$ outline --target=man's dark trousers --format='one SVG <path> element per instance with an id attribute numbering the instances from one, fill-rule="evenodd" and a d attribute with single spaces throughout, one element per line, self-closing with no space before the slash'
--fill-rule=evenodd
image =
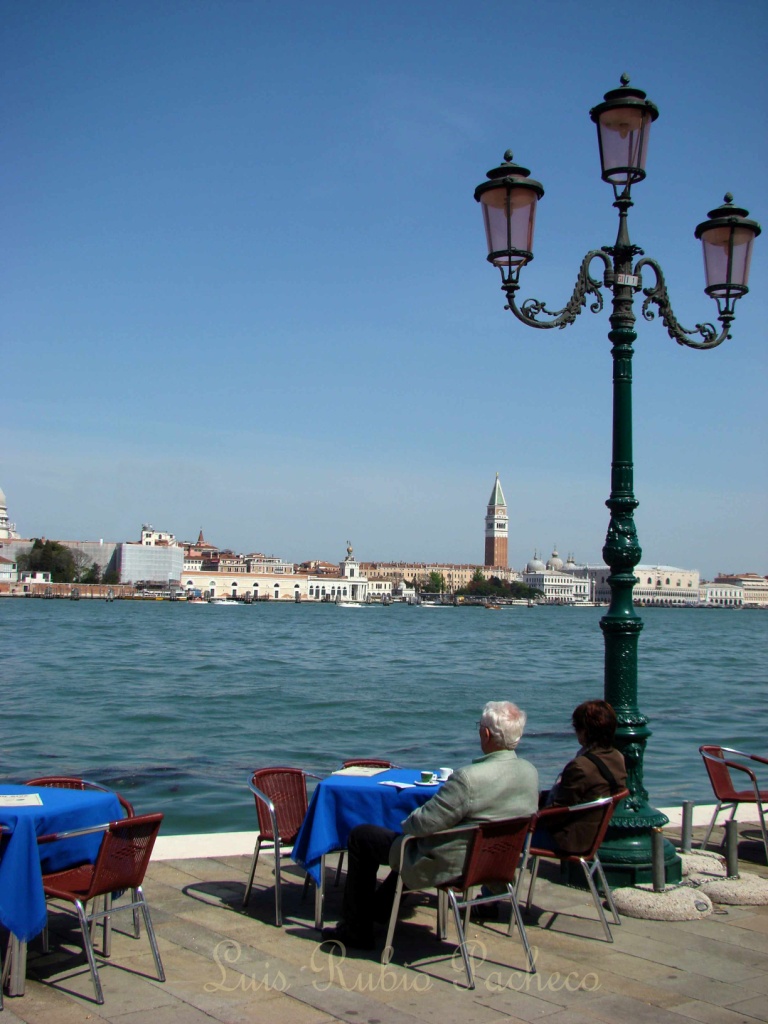
<path id="1" fill-rule="evenodd" d="M 353 932 L 367 938 L 373 937 L 373 921 L 386 921 L 390 914 L 397 882 L 397 873 L 392 871 L 377 890 L 377 874 L 379 866 L 389 863 L 390 848 L 400 833 L 375 825 L 364 824 L 353 828 L 348 839 L 348 865 L 342 907 L 342 921 Z"/>

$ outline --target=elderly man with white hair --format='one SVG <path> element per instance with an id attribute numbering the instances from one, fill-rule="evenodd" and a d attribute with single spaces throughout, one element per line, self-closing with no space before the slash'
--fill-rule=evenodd
<path id="1" fill-rule="evenodd" d="M 342 907 L 342 918 L 336 927 L 323 929 L 323 940 L 340 942 L 351 948 L 374 949 L 374 921 L 387 921 L 397 880 L 394 869 L 377 890 L 377 870 L 381 864 L 398 865 L 403 835 L 421 836 L 419 842 L 409 844 L 409 856 L 403 866 L 403 881 L 406 888 L 421 888 L 444 883 L 460 874 L 465 860 L 467 841 L 464 837 L 429 838 L 435 833 L 459 825 L 531 815 L 538 809 L 538 775 L 534 766 L 515 754 L 525 726 L 526 714 L 513 703 L 506 701 L 491 701 L 485 705 L 478 726 L 482 754 L 469 765 L 456 771 L 429 801 L 413 811 L 403 822 L 403 834 L 374 825 L 359 825 L 351 831 L 348 844 L 348 868 Z"/>

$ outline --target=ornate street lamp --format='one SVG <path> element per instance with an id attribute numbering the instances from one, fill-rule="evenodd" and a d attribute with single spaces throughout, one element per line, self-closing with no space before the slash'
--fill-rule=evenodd
<path id="1" fill-rule="evenodd" d="M 545 191 L 527 169 L 512 162 L 511 151 L 475 190 L 475 199 L 482 204 L 491 263 L 500 268 L 507 306 L 520 322 L 539 329 L 562 328 L 573 323 L 591 297 L 590 310 L 598 313 L 603 307 L 602 287 L 613 293 L 609 337 L 613 347 L 613 418 L 610 519 L 602 556 L 609 567 L 610 607 L 600 622 L 605 644 L 604 690 L 618 717 L 617 745 L 626 757 L 630 795 L 617 809 L 607 841 L 601 849 L 601 859 L 613 885 L 652 881 L 650 831 L 666 824 L 668 819 L 649 805 L 643 782 L 643 756 L 650 731 L 637 703 L 637 646 L 642 623 L 633 606 L 634 570 L 642 555 L 634 523 L 634 510 L 631 393 L 633 344 L 635 338 L 634 294 L 643 291 L 642 314 L 649 321 L 658 313 L 670 336 L 680 344 L 701 349 L 713 348 L 729 338 L 736 300 L 746 294 L 752 245 L 761 228 L 726 194 L 724 205 L 710 212 L 707 220 L 697 226 L 695 234 L 703 243 L 707 294 L 716 299 L 720 332 L 710 323 L 697 323 L 692 331 L 680 326 L 672 310 L 661 266 L 630 242 L 627 223 L 632 185 L 643 180 L 651 125 L 658 117 L 658 108 L 623 75 L 620 88 L 610 91 L 589 114 L 597 126 L 603 179 L 612 185 L 619 221 L 616 244 L 588 252 L 582 261 L 573 294 L 563 309 L 553 310 L 534 297 L 517 304 L 520 271 L 532 258 L 536 206 Z M 680 863 L 670 843 L 665 844 L 667 879 L 672 882 L 680 879 Z M 645 266 L 654 270 L 653 286 L 643 288 L 641 273 Z M 603 261 L 603 278 L 599 281 L 589 273 L 594 260 Z"/>

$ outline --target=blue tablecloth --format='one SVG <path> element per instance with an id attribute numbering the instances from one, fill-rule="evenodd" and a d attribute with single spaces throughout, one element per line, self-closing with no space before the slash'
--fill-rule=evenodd
<path id="1" fill-rule="evenodd" d="M 390 769 L 374 776 L 367 777 L 340 775 L 332 775 L 320 782 L 316 787 L 301 829 L 293 847 L 292 857 L 319 885 L 322 856 L 331 851 L 346 848 L 350 831 L 359 824 L 376 824 L 401 832 L 401 823 L 412 810 L 424 803 L 437 792 L 439 786 L 415 786 L 400 790 L 392 786 L 380 785 L 381 781 L 392 780 L 412 783 L 420 778 L 420 772 L 413 769 Z"/>
<path id="2" fill-rule="evenodd" d="M 43 805 L 29 806 L 0 806 L 0 823 L 5 827 L 0 852 L 0 923 L 22 941 L 28 941 L 44 929 L 47 915 L 41 874 L 94 861 L 103 837 L 101 833 L 37 846 L 38 836 L 96 825 L 119 819 L 124 815 L 115 793 L 93 790 L 76 790 L 1 784 L 0 794 L 39 794 Z"/>

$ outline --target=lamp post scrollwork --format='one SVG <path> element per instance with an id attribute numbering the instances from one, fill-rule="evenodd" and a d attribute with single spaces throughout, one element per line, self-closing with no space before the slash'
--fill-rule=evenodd
<path id="1" fill-rule="evenodd" d="M 699 323 L 691 330 L 682 327 L 674 314 L 661 266 L 630 241 L 628 225 L 632 186 L 644 179 L 651 124 L 658 118 L 658 108 L 623 75 L 620 87 L 605 94 L 604 100 L 589 112 L 597 128 L 603 179 L 612 186 L 619 222 L 615 245 L 591 250 L 583 257 L 572 295 L 563 308 L 552 311 L 542 299 L 530 298 L 518 303 L 521 269 L 532 260 L 536 207 L 545 190 L 507 151 L 503 161 L 474 192 L 483 210 L 488 246 L 488 261 L 499 268 L 507 307 L 522 324 L 539 329 L 565 328 L 573 323 L 587 305 L 593 314 L 603 310 L 603 289 L 611 293 L 610 339 L 613 364 L 613 395 L 611 493 L 606 503 L 610 516 L 602 557 L 609 568 L 610 606 L 600 622 L 605 646 L 604 679 L 605 698 L 615 707 L 619 724 L 616 743 L 626 756 L 630 795 L 618 809 L 600 855 L 613 885 L 651 881 L 650 832 L 668 820 L 650 805 L 643 781 L 643 761 L 650 730 L 637 702 L 637 644 L 643 624 L 633 605 L 634 570 L 642 555 L 634 523 L 634 511 L 638 505 L 633 490 L 632 411 L 631 393 L 633 345 L 636 339 L 634 297 L 642 291 L 642 316 L 648 321 L 658 316 L 669 334 L 678 344 L 699 349 L 712 349 L 730 337 L 736 300 L 746 294 L 753 240 L 762 230 L 744 209 L 734 206 L 731 194 L 694 230 L 703 247 L 706 276 L 705 293 L 716 300 L 720 331 L 712 323 Z M 679 880 L 681 866 L 669 842 L 665 851 L 668 881 Z M 644 287 L 642 271 L 653 272 L 653 284 Z M 592 275 L 595 262 L 602 262 L 602 279 Z"/>

